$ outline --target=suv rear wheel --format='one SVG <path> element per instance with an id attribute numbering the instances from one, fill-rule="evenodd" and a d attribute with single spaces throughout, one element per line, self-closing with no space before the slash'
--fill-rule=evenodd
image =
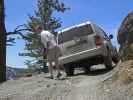
<path id="1" fill-rule="evenodd" d="M 70 64 L 65 64 L 64 66 L 66 74 L 68 75 L 66 76 L 72 76 L 74 73 L 74 67 Z"/>
<path id="2" fill-rule="evenodd" d="M 85 74 L 89 74 L 90 72 L 90 67 L 89 66 L 85 66 L 84 68 L 83 66 Z"/>
<path id="3" fill-rule="evenodd" d="M 87 62 L 85 62 L 81 65 L 83 65 L 83 69 L 85 73 L 85 74 L 89 74 L 90 72 L 90 64 Z"/>

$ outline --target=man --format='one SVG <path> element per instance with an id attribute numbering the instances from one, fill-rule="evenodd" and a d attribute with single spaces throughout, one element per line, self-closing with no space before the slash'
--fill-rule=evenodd
<path id="1" fill-rule="evenodd" d="M 51 33 L 50 32 L 43 29 L 42 26 L 37 26 L 35 29 L 37 33 L 40 33 L 41 39 L 41 40 L 43 44 L 46 49 L 46 51 L 45 51 L 47 55 L 48 67 L 49 72 L 50 74 L 50 78 L 53 79 L 54 78 L 53 75 L 53 71 L 54 63 L 56 67 L 58 72 L 57 77 L 58 79 L 61 75 L 60 70 L 58 62 L 58 59 L 59 55 L 60 55 L 58 50 L 59 50 L 56 40 L 55 36 Z"/>

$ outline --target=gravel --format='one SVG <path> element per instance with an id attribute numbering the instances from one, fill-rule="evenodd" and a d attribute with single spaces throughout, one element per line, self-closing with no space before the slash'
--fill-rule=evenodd
<path id="1" fill-rule="evenodd" d="M 50 79 L 46 76 L 48 75 L 43 73 L 42 74 L 30 77 L 27 77 L 21 78 L 18 80 L 10 80 L 0 85 L 0 100 L 75 100 L 73 99 L 78 100 L 133 100 L 133 99 L 130 98 L 133 98 L 133 83 L 131 82 L 125 84 L 120 76 L 121 76 L 123 72 L 121 68 L 121 66 L 125 66 L 122 62 L 122 64 L 117 64 L 119 65 L 112 70 L 110 71 L 98 71 L 92 70 L 94 71 L 87 75 L 82 72 L 84 71 L 78 69 L 75 71 L 75 75 L 72 77 L 64 77 L 64 78 L 60 80 L 56 80 Z M 103 65 L 93 67 L 96 69 L 99 69 L 102 70 L 98 67 L 104 68 Z"/>

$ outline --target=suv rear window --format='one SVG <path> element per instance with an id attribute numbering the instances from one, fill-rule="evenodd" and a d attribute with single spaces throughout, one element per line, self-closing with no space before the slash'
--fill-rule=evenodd
<path id="1" fill-rule="evenodd" d="M 90 24 L 89 24 L 82 26 L 73 28 L 69 30 L 59 34 L 58 37 L 58 43 L 60 44 L 68 41 L 73 40 L 74 35 L 75 36 L 79 37 L 91 34 L 93 34 L 93 32 L 92 28 Z"/>

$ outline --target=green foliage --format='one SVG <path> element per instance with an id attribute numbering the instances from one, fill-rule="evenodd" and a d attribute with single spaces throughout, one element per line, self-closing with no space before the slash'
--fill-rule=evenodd
<path id="1" fill-rule="evenodd" d="M 64 4 L 59 2 L 59 0 L 38 0 L 38 4 L 37 5 L 38 9 L 39 10 L 35 11 L 35 15 L 33 16 L 29 15 L 29 19 L 26 25 L 26 28 L 31 29 L 33 31 L 34 31 L 34 30 L 37 25 L 41 25 L 45 28 L 44 29 L 51 31 L 53 34 L 57 28 L 61 27 L 61 21 L 53 16 L 54 14 L 52 13 L 57 12 L 63 12 L 67 9 Z M 41 40 L 39 35 L 34 32 L 28 32 L 27 32 L 25 36 L 23 38 L 25 41 L 25 50 L 24 48 L 25 52 L 23 53 L 18 54 L 21 56 L 27 56 L 32 58 L 32 60 L 28 60 L 24 63 L 30 67 L 37 69 L 41 66 L 45 67 L 46 61 L 46 55 L 43 54 L 43 46 L 40 40 Z"/>

